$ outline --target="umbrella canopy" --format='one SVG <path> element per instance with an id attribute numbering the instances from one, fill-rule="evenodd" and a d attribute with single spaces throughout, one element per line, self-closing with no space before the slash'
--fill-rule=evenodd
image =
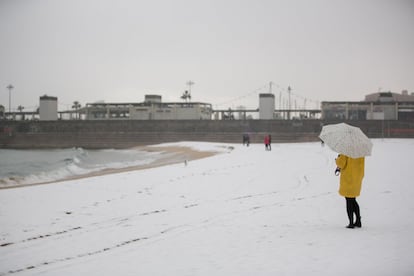
<path id="1" fill-rule="evenodd" d="M 338 123 L 340 124 L 335 124 L 323 126 L 322 130 L 319 136 L 320 139 L 325 143 L 333 150 L 341 154 L 343 154 L 352 158 L 358 158 L 371 155 L 372 147 L 372 143 L 368 137 L 362 132 L 360 128 L 349 125 L 345 123 Z"/>

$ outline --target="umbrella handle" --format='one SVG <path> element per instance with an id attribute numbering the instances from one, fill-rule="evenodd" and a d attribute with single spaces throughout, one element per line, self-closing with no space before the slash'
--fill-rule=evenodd
<path id="1" fill-rule="evenodd" d="M 338 176 L 339 176 L 340 172 L 340 168 L 337 167 L 335 170 L 335 175 Z"/>

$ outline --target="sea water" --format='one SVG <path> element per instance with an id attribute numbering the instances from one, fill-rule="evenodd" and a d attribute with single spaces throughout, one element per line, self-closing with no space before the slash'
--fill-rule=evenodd
<path id="1" fill-rule="evenodd" d="M 0 187 L 12 186 L 22 184 L 29 184 L 53 181 L 67 178 L 73 176 L 81 175 L 106 169 L 115 169 L 148 164 L 160 157 L 161 152 L 149 152 L 136 149 L 120 150 L 111 149 L 99 150 L 88 150 L 80 148 L 72 148 L 68 149 L 40 150 L 22 150 L 0 149 Z"/>

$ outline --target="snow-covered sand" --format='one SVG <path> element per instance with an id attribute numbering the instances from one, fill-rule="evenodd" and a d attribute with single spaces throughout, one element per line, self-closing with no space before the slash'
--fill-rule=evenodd
<path id="1" fill-rule="evenodd" d="M 0 275 L 252 275 L 414 275 L 414 201 L 413 172 L 414 140 L 409 139 L 393 140 L 374 140 L 373 156 L 367 158 L 362 194 L 358 199 L 361 209 L 363 227 L 359 229 L 346 229 L 345 200 L 337 194 L 339 178 L 334 175 L 336 153 L 318 143 L 273 144 L 272 151 L 265 151 L 263 145 L 254 144 L 247 147 L 238 144 L 190 143 L 163 144 L 158 146 L 188 146 L 201 151 L 219 151 L 217 155 L 199 160 L 143 170 L 85 178 L 46 185 L 0 190 Z"/>

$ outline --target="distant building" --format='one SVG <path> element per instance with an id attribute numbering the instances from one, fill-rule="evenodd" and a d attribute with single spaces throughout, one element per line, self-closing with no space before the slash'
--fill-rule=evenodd
<path id="1" fill-rule="evenodd" d="M 356 102 L 322 102 L 321 107 L 322 119 L 358 120 L 414 120 L 414 97 L 413 92 L 410 96 L 405 89 L 401 94 L 389 92 L 380 92 L 367 95 L 366 96 L 364 101 Z"/>
<path id="2" fill-rule="evenodd" d="M 235 108 L 238 110 L 237 115 L 235 119 L 242 120 L 246 120 L 247 118 L 246 111 L 245 113 L 246 107 L 244 106 L 239 106 Z"/>
<path id="3" fill-rule="evenodd" d="M 0 105 L 0 120 L 5 118 L 5 114 L 3 113 L 5 113 L 5 109 L 3 105 Z"/>
<path id="4" fill-rule="evenodd" d="M 167 102 L 163 103 L 161 95 L 145 95 L 145 99 L 144 102 L 138 103 L 88 103 L 85 108 L 86 118 L 88 120 L 120 119 L 143 120 L 210 120 L 212 116 L 212 104 L 196 102 Z"/>
<path id="5" fill-rule="evenodd" d="M 274 94 L 268 93 L 264 94 L 259 94 L 259 119 L 274 119 L 275 105 L 275 98 Z"/>
<path id="6" fill-rule="evenodd" d="M 54 97 L 45 95 L 40 97 L 39 108 L 39 120 L 44 121 L 57 120 L 58 118 L 57 103 L 57 97 Z"/>

